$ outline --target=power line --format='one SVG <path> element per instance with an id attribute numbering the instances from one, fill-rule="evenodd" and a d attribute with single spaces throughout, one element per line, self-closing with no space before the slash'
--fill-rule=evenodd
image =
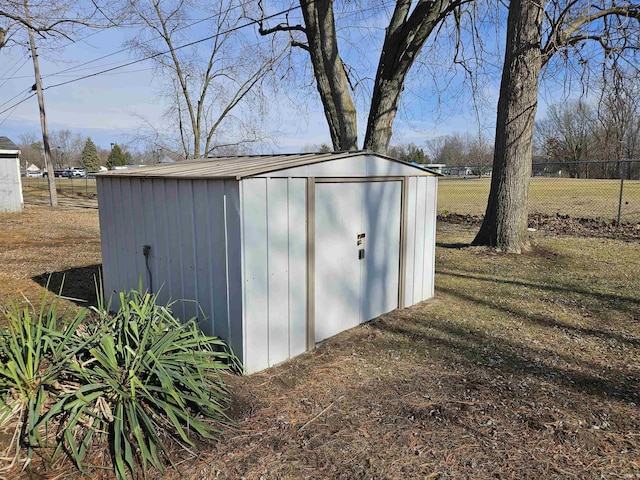
<path id="1" fill-rule="evenodd" d="M 11 102 L 16 98 L 24 94 L 29 92 L 31 89 L 30 87 L 29 89 L 20 91 L 20 92 L 10 99 L 1 104 L 0 103 L 0 108 L 7 104 Z"/>
<path id="2" fill-rule="evenodd" d="M 102 56 L 72 67 L 47 75 L 42 78 L 46 78 L 59 75 L 70 71 L 79 69 L 79 68 L 96 62 L 124 52 L 130 49 L 128 46 L 119 50 Z M 217 13 L 210 16 L 200 19 L 188 24 L 175 29 L 174 32 L 189 28 L 219 16 Z M 244 7 L 252 2 L 250 0 L 230 8 L 229 10 L 232 10 Z M 162 38 L 163 36 L 159 35 L 141 43 L 146 44 Z"/>
<path id="3" fill-rule="evenodd" d="M 277 16 L 289 13 L 300 8 L 300 6 L 295 6 L 257 20 L 253 20 L 249 22 L 201 39 L 176 47 L 172 50 L 178 50 L 192 46 L 247 27 L 258 23 L 262 21 L 277 17 Z M 121 65 L 63 82 L 45 87 L 42 90 L 58 87 L 79 81 L 85 79 L 97 76 L 135 64 L 145 60 L 151 59 L 171 52 L 170 49 L 165 51 L 156 53 Z M 37 94 L 34 93 L 1 111 L 0 116 L 8 111 L 13 112 L 17 106 L 25 102 Z M 20 95 L 19 94 L 3 104 L 4 105 Z"/>
<path id="4" fill-rule="evenodd" d="M 28 55 L 27 57 L 21 65 L 13 71 L 13 74 L 12 74 L 7 78 L 3 78 L 4 82 L 0 85 L 0 87 L 4 86 L 7 82 L 7 81 L 20 77 L 16 77 L 10 76 L 14 75 L 29 61 L 30 57 Z M 14 65 L 18 63 L 18 59 Z"/>
<path id="5" fill-rule="evenodd" d="M 249 22 L 198 40 L 193 41 L 171 49 L 155 53 L 139 59 L 117 66 L 60 83 L 47 86 L 42 90 L 58 87 L 72 83 L 89 78 L 97 76 L 151 59 L 185 48 L 214 39 L 220 36 L 228 34 L 269 19 L 291 12 L 300 8 L 300 6 L 296 6 L 265 17 L 258 20 L 253 20 Z"/>
<path id="6" fill-rule="evenodd" d="M 4 119 L 6 120 L 11 115 L 17 106 L 25 102 L 36 95 L 35 91 L 34 93 L 32 93 L 32 94 L 9 107 L 4 110 L 0 111 L 0 115 L 4 114 L 5 113 L 10 110 L 11 110 L 11 112 L 8 117 Z M 29 92 L 24 92 L 27 93 Z"/>

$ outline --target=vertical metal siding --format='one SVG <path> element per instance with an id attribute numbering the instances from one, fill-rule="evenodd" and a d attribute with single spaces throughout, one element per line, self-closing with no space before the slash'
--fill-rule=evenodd
<path id="1" fill-rule="evenodd" d="M 242 257 L 244 278 L 243 301 L 244 365 L 245 371 L 250 372 L 260 370 L 269 366 L 268 355 L 269 330 L 268 325 L 269 305 L 268 298 L 269 292 L 268 269 L 267 192 L 266 179 L 250 179 L 242 181 L 242 236 L 243 252 Z"/>
<path id="2" fill-rule="evenodd" d="M 306 254 L 307 238 L 306 215 L 306 179 L 288 179 L 288 188 L 289 192 L 288 203 L 288 236 L 289 254 L 288 258 L 289 274 L 288 311 L 289 317 L 289 353 L 291 357 L 298 355 L 306 351 L 306 314 L 307 294 L 306 287 L 307 259 Z"/>
<path id="3" fill-rule="evenodd" d="M 99 210 L 103 260 L 103 274 L 106 293 L 137 287 L 140 278 L 145 289 L 149 287 L 146 267 L 142 249 L 143 245 L 150 245 L 149 267 L 151 271 L 155 293 L 159 293 L 159 302 L 177 301 L 173 307 L 174 314 L 185 320 L 195 316 L 204 321 L 201 326 L 207 333 L 220 336 L 230 343 L 235 352 L 242 356 L 241 310 L 239 204 L 237 182 L 218 180 L 139 179 L 134 178 L 98 177 Z M 118 308 L 117 301 L 112 308 Z"/>
<path id="4" fill-rule="evenodd" d="M 19 160 L 16 156 L 15 158 L 0 158 L 0 212 L 18 212 L 22 210 L 23 206 L 22 187 Z"/>
<path id="5" fill-rule="evenodd" d="M 406 241 L 405 263 L 406 267 L 405 273 L 404 306 L 410 306 L 414 304 L 414 294 L 413 281 L 415 273 L 415 217 L 416 199 L 417 185 L 418 177 L 407 178 L 408 185 L 407 192 L 407 198 L 405 199 L 407 211 L 407 222 L 405 235 Z"/>
<path id="6" fill-rule="evenodd" d="M 289 276 L 288 215 L 288 179 L 270 179 L 266 181 L 267 191 L 267 226 L 268 284 L 268 317 L 269 343 L 268 347 L 269 365 L 275 365 L 289 358 Z"/>
<path id="7" fill-rule="evenodd" d="M 425 183 L 426 190 L 425 231 L 424 235 L 425 241 L 423 265 L 422 295 L 421 300 L 425 300 L 434 297 L 434 282 L 436 229 L 437 195 L 437 177 L 424 177 L 419 179 Z"/>
<path id="8" fill-rule="evenodd" d="M 409 306 L 433 297 L 434 293 L 435 239 L 437 177 L 415 177 L 408 179 L 409 183 L 407 203 L 408 209 L 407 242 L 405 282 L 405 306 Z"/>
<path id="9" fill-rule="evenodd" d="M 242 180 L 242 228 L 244 299 L 243 321 L 245 341 L 244 346 L 246 355 L 244 364 L 246 372 L 258 371 L 281 362 L 306 350 L 306 181 L 302 179 L 253 178 Z"/>
<path id="10" fill-rule="evenodd" d="M 194 210 L 195 199 L 193 193 L 193 181 L 179 181 L 177 186 L 179 207 L 180 214 L 179 219 L 179 228 L 181 235 L 181 254 L 182 263 L 181 267 L 182 281 L 182 298 L 190 301 L 181 302 L 183 309 L 183 318 L 188 319 L 196 317 L 203 317 L 199 313 L 199 306 L 195 303 L 200 300 L 197 295 L 198 273 L 196 270 L 197 261 L 196 256 L 197 245 L 206 239 L 196 237 L 195 232 L 195 224 L 196 222 Z"/>
<path id="11" fill-rule="evenodd" d="M 227 315 L 226 302 L 221 302 L 217 305 L 214 298 L 226 298 L 226 283 L 218 281 L 221 276 L 224 280 L 224 262 L 217 256 L 209 255 L 215 245 L 218 249 L 224 242 L 224 229 L 220 227 L 224 221 L 222 217 L 220 209 L 215 209 L 208 205 L 209 195 L 213 193 L 209 189 L 216 191 L 218 197 L 223 196 L 220 192 L 223 187 L 221 182 L 194 181 L 192 185 L 193 189 L 194 224 L 195 254 L 195 274 L 197 279 L 196 294 L 197 303 L 203 311 L 208 312 L 207 319 L 203 319 L 200 326 L 208 334 L 215 333 L 224 338 L 230 338 L 226 320 Z M 223 291 L 218 290 L 221 284 Z M 224 323 L 218 320 L 224 318 Z"/>
<path id="12" fill-rule="evenodd" d="M 419 178 L 416 187 L 416 202 L 414 222 L 415 224 L 415 254 L 414 256 L 415 266 L 413 282 L 413 303 L 417 303 L 423 300 L 422 295 L 422 288 L 425 248 L 425 240 L 424 236 L 426 220 L 426 182 Z"/>
<path id="13" fill-rule="evenodd" d="M 101 242 L 102 262 L 102 277 L 104 293 L 107 301 L 111 293 L 110 290 L 115 281 L 117 266 L 116 256 L 114 250 L 116 243 L 113 237 L 113 232 L 115 223 L 112 218 L 114 213 L 112 189 L 114 182 L 105 181 L 101 178 L 97 178 L 96 185 L 99 202 L 99 221 L 101 233 L 100 238 Z"/>
<path id="14" fill-rule="evenodd" d="M 226 318 L 219 316 L 216 320 L 216 325 L 226 320 L 229 335 L 228 339 L 236 354 L 243 360 L 244 350 L 243 352 L 242 294 L 243 288 L 242 275 L 241 214 L 239 190 L 239 182 L 232 180 L 225 180 L 223 184 L 222 196 L 223 212 L 224 216 L 222 224 L 224 228 L 225 241 L 224 246 L 225 255 L 222 259 L 226 265 L 225 274 L 218 276 L 220 282 L 225 284 L 226 288 L 218 288 L 217 292 L 225 292 L 226 308 Z"/>

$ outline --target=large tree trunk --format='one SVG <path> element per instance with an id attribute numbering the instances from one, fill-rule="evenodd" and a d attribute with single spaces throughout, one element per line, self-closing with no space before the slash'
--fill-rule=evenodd
<path id="1" fill-rule="evenodd" d="M 412 0 L 397 0 L 393 15 L 387 28 L 376 76 L 363 149 L 386 154 L 392 134 L 392 127 L 407 74 L 427 39 L 435 27 L 446 15 L 452 7 L 448 0 L 438 0 L 434 1 L 420 0 L 409 17 Z"/>
<path id="2" fill-rule="evenodd" d="M 316 0 L 310 2 L 300 1 L 302 11 L 305 23 L 305 30 L 308 42 L 308 48 L 318 90 L 320 94 L 335 151 L 358 150 L 357 135 L 357 121 L 356 110 L 351 97 L 347 78 L 342 60 L 339 54 L 333 11 L 333 0 Z"/>
<path id="3" fill-rule="evenodd" d="M 490 194 L 484 220 L 472 244 L 490 246 L 508 252 L 519 253 L 528 247 L 527 230 L 528 202 L 528 191 L 531 172 L 533 127 L 537 108 L 538 82 L 542 65 L 541 40 L 541 25 L 544 3 L 532 0 L 512 0 L 509 7 L 505 60 L 501 82 L 497 117 L 495 147 Z"/>

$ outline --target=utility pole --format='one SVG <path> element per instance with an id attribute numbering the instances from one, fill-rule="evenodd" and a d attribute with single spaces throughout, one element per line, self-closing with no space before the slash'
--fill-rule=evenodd
<path id="1" fill-rule="evenodd" d="M 50 205 L 53 207 L 57 206 L 57 195 L 55 183 L 55 176 L 53 166 L 51 160 L 51 155 L 45 109 L 43 92 L 35 41 L 29 14 L 28 0 L 24 0 L 25 16 L 28 26 L 28 31 L 30 46 L 34 69 L 35 83 L 33 87 L 36 91 L 38 100 L 43 140 L 45 168 L 47 172 L 47 176 L 50 196 Z"/>

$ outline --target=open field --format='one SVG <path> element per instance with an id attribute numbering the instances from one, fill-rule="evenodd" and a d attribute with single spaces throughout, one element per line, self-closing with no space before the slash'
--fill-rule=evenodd
<path id="1" fill-rule="evenodd" d="M 178 472 L 169 470 L 163 479 L 260 479 L 557 478 L 640 478 L 640 291 L 638 242 L 605 239 L 535 236 L 533 253 L 519 256 L 500 255 L 483 248 L 466 246 L 476 232 L 473 228 L 439 223 L 436 253 L 436 300 L 384 315 L 374 321 L 329 339 L 312 352 L 282 365 L 248 377 L 226 377 L 233 399 L 228 413 L 237 426 L 224 432 L 218 443 L 202 445 L 195 457 L 178 457 Z M 93 276 L 101 260 L 96 209 L 28 207 L 23 214 L 0 214 L 0 299 L 26 297 L 35 304 L 43 293 L 47 272 L 66 272 L 64 295 L 82 300 L 64 302 L 68 310 L 93 301 Z M 12 472 L 6 478 L 79 478 L 72 466 L 62 464 L 49 469 L 37 457 L 34 461 L 35 474 Z M 86 478 L 112 478 L 97 469 Z M 60 274 L 54 274 L 52 290 L 58 288 Z"/>
<path id="2" fill-rule="evenodd" d="M 562 214 L 577 218 L 595 218 L 610 221 L 617 218 L 620 189 L 620 180 L 579 179 L 535 177 L 531 179 L 529 198 L 529 210 L 531 214 L 541 213 L 548 215 Z M 484 215 L 486 207 L 491 179 L 487 178 L 448 179 L 444 178 L 439 181 L 438 198 L 438 213 L 448 212 L 460 214 Z M 640 181 L 624 181 L 622 213 L 622 222 L 640 223 Z"/>

